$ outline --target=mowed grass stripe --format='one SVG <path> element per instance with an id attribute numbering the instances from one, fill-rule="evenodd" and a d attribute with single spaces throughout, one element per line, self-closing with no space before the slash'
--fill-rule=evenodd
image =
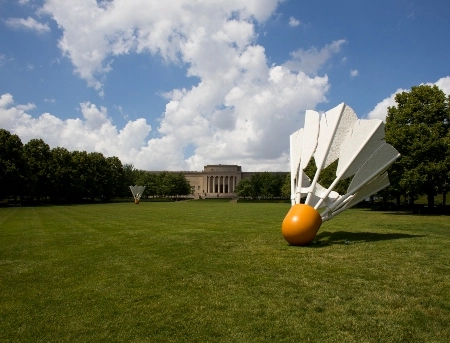
<path id="1" fill-rule="evenodd" d="M 397 215 L 351 209 L 323 225 L 313 245 L 304 248 L 290 247 L 283 239 L 280 232 L 281 222 L 289 208 L 288 204 L 250 204 L 197 201 L 168 203 L 132 203 L 0 209 L 0 341 L 34 342 L 39 341 L 80 342 L 90 341 L 179 342 L 293 342 L 305 341 L 324 342 L 388 342 L 407 341 L 450 342 L 450 258 L 449 222 L 447 217 Z"/>

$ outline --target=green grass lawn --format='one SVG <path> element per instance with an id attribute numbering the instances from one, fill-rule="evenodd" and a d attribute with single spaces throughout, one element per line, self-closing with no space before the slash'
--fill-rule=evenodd
<path id="1" fill-rule="evenodd" d="M 169 203 L 125 203 L 24 208 L 0 208 L 0 342 L 399 342 L 450 342 L 450 218 L 442 216 L 416 216 L 356 210 L 349 210 L 323 225 L 314 243 L 308 247 L 290 247 L 281 236 L 281 224 L 290 204 L 254 204 L 190 201 Z"/>

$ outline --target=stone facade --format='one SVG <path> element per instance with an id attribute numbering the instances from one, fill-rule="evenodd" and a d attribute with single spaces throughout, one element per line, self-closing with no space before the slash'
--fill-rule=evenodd
<path id="1" fill-rule="evenodd" d="M 236 186 L 240 181 L 242 179 L 251 177 L 256 172 L 242 172 L 241 166 L 235 165 L 225 165 L 219 164 L 217 165 L 208 165 L 204 166 L 204 170 L 200 172 L 182 172 L 191 186 L 192 191 L 191 194 L 194 198 L 212 198 L 216 197 L 231 198 L 237 198 L 238 196 L 234 191 Z M 286 175 L 289 172 L 280 172 L 280 174 Z"/>

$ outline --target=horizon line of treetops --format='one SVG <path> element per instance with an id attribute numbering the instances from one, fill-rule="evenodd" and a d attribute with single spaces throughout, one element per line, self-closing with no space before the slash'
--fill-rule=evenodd
<path id="1" fill-rule="evenodd" d="M 118 157 L 106 157 L 99 152 L 71 151 L 61 147 L 51 148 L 41 139 L 33 139 L 24 145 L 18 136 L 0 128 L 0 201 L 10 198 L 37 203 L 47 202 L 56 203 L 75 203 L 94 200 L 109 201 L 114 198 L 131 197 L 129 186 L 137 184 L 146 186 L 145 196 L 162 197 L 187 196 L 191 193 L 191 187 L 182 172 L 154 172 L 135 169 L 132 164 L 123 164 Z M 410 91 L 397 94 L 395 98 L 396 106 L 388 107 L 385 127 L 386 141 L 392 145 L 400 152 L 401 156 L 389 169 L 390 186 L 379 193 L 385 203 L 391 200 L 399 206 L 402 196 L 412 206 L 418 195 L 427 195 L 429 209 L 434 207 L 434 195 L 442 194 L 442 205 L 446 205 L 446 195 L 450 186 L 450 97 L 436 86 L 422 85 L 412 87 Z M 275 173 L 266 172 L 253 174 L 250 179 L 241 179 L 234 192 L 241 197 L 261 198 L 290 198 L 290 174 L 285 177 Z M 321 172 L 319 183 L 327 188 L 334 179 L 337 161 Z M 340 182 L 335 190 L 339 193 L 344 193 L 351 179 L 347 179 Z M 315 166 L 313 158 L 305 170 L 309 177 L 314 174 Z"/>
<path id="2" fill-rule="evenodd" d="M 143 197 L 170 197 L 187 196 L 191 194 L 191 186 L 182 172 L 174 172 L 164 171 L 160 172 L 140 170 L 135 168 L 132 164 L 123 164 L 118 157 L 106 157 L 100 152 L 70 151 L 61 147 L 52 148 L 42 139 L 32 139 L 24 145 L 19 136 L 11 133 L 7 130 L 0 128 L 0 203 L 11 198 L 13 203 L 39 204 L 44 203 L 69 203 L 92 202 L 96 200 L 109 201 L 115 198 L 126 198 L 131 197 L 129 186 L 138 184 L 146 187 Z M 250 192 L 246 186 L 242 192 L 243 196 L 264 197 L 280 197 L 282 184 L 285 180 L 280 176 L 268 172 L 252 176 L 252 187 Z M 255 187 L 257 181 L 267 187 Z M 242 186 L 248 183 L 243 181 Z"/>

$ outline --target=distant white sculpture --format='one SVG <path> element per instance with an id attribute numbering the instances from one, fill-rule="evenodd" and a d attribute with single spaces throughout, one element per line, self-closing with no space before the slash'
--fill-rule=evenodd
<path id="1" fill-rule="evenodd" d="M 136 186 L 129 186 L 130 189 L 133 195 L 135 202 L 135 204 L 139 204 L 140 199 L 145 189 L 145 186 L 140 186 L 134 185 Z"/>
<path id="2" fill-rule="evenodd" d="M 343 103 L 321 115 L 317 112 L 310 110 L 306 111 L 304 127 L 290 135 L 291 193 L 292 206 L 285 218 L 282 225 L 282 232 L 285 239 L 292 245 L 305 245 L 311 243 L 323 222 L 329 220 L 335 216 L 389 185 L 389 180 L 386 170 L 400 155 L 397 150 L 385 142 L 385 131 L 383 122 L 377 119 L 369 120 L 358 119 L 354 111 Z M 330 187 L 324 188 L 318 182 L 320 174 L 324 169 L 338 159 L 336 177 Z M 345 194 L 341 195 L 334 191 L 338 181 L 354 176 Z M 313 157 L 318 170 L 311 181 L 303 171 Z M 300 200 L 306 196 L 305 204 L 301 204 Z M 318 209 L 324 207 L 323 211 L 319 215 Z"/>

